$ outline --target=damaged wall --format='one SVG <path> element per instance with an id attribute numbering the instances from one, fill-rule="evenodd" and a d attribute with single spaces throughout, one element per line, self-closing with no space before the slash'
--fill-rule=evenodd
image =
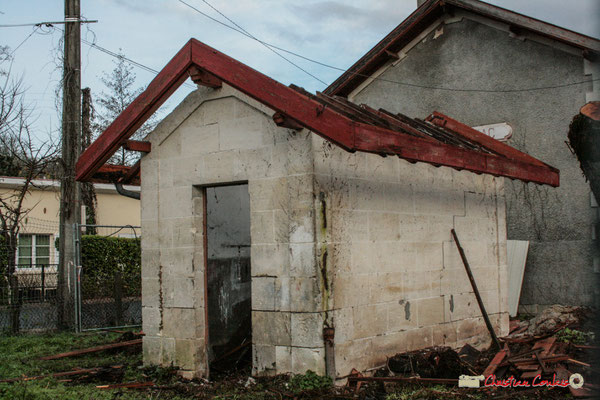
<path id="1" fill-rule="evenodd" d="M 353 93 L 353 101 L 422 118 L 437 110 L 471 126 L 505 122 L 513 127 L 513 135 L 508 144 L 561 170 L 561 185 L 556 188 L 506 180 L 508 239 L 531 241 L 521 296 L 521 304 L 567 304 L 592 305 L 599 299 L 597 274 L 594 270 L 594 259 L 600 260 L 594 237 L 594 225 L 598 223 L 597 209 L 590 200 L 590 187 L 581 173 L 576 158 L 565 143 L 570 122 L 581 106 L 598 94 L 597 82 L 553 89 L 511 93 L 492 93 L 424 89 L 378 80 Z M 598 78 L 593 65 L 572 48 L 539 38 L 515 36 L 505 24 L 496 23 L 462 12 L 446 18 L 448 22 L 435 28 L 413 47 L 400 54 L 402 58 L 379 75 L 383 79 L 420 85 L 454 88 L 514 89 L 549 86 Z"/>
<path id="2" fill-rule="evenodd" d="M 489 342 L 489 336 L 457 249 L 451 238 L 450 229 L 455 228 L 464 247 L 488 313 L 500 336 L 508 333 L 505 209 L 502 179 L 420 163 L 412 164 L 402 159 L 363 153 L 350 154 L 314 135 L 316 192 L 320 198 L 317 228 L 318 261 L 327 268 L 328 290 L 323 293 L 328 324 L 335 327 L 335 353 L 336 377 L 347 376 L 353 368 L 363 370 L 384 364 L 386 358 L 399 352 L 435 345 L 457 346 Z"/>

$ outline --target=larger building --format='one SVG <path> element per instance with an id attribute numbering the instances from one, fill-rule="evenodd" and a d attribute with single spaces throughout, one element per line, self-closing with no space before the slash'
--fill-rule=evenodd
<path id="1" fill-rule="evenodd" d="M 325 90 L 328 95 L 341 96 L 357 104 L 361 103 L 418 118 L 426 117 L 433 109 L 443 112 L 473 127 L 500 123 L 511 127 L 512 135 L 505 143 L 543 160 L 561 170 L 561 187 L 555 190 L 508 180 L 505 185 L 508 239 L 530 241 L 521 295 L 521 308 L 535 313 L 543 306 L 557 303 L 575 305 L 598 305 L 600 300 L 598 275 L 600 271 L 600 251 L 596 227 L 599 222 L 599 209 L 577 159 L 567 144 L 569 124 L 585 103 L 600 99 L 600 40 L 476 0 L 427 0 L 392 31 Z"/>

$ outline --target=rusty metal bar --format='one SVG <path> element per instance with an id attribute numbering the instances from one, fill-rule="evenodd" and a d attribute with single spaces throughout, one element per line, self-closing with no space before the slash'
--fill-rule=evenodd
<path id="1" fill-rule="evenodd" d="M 487 327 L 494 343 L 498 349 L 502 348 L 500 343 L 497 337 L 488 315 L 486 311 L 477 286 L 467 259 L 463 249 L 461 245 L 454 229 L 451 229 L 451 233 L 455 242 L 459 252 L 472 287 L 474 291 L 478 304 Z"/>

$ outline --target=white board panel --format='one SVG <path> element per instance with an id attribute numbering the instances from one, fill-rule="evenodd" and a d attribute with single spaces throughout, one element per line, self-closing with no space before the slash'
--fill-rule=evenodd
<path id="1" fill-rule="evenodd" d="M 508 298 L 509 314 L 512 318 L 517 315 L 520 296 L 527 256 L 529 244 L 529 241 L 511 240 L 507 240 L 507 255 L 508 277 Z"/>
<path id="2" fill-rule="evenodd" d="M 506 141 L 512 137 L 513 131 L 512 127 L 508 123 L 504 122 L 503 123 L 499 123 L 477 126 L 472 128 L 483 133 L 493 138 L 503 142 Z"/>

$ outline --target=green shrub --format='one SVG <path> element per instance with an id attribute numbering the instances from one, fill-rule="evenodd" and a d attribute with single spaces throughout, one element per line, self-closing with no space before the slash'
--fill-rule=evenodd
<path id="1" fill-rule="evenodd" d="M 580 345 L 587 343 L 590 340 L 594 339 L 594 332 L 583 332 L 575 329 L 565 328 L 556 334 L 557 339 L 562 342 L 575 344 Z"/>
<path id="2" fill-rule="evenodd" d="M 321 376 L 310 370 L 309 370 L 304 374 L 293 375 L 290 379 L 289 386 L 291 390 L 295 393 L 299 393 L 304 391 L 317 390 L 327 388 L 332 386 L 332 379 L 327 376 Z"/>
<path id="3" fill-rule="evenodd" d="M 141 295 L 141 252 L 140 239 L 97 236 L 93 235 L 84 235 L 81 240 L 82 286 L 82 298 L 94 298 L 112 296 L 114 292 L 115 274 L 119 273 L 121 277 L 123 297 Z"/>

